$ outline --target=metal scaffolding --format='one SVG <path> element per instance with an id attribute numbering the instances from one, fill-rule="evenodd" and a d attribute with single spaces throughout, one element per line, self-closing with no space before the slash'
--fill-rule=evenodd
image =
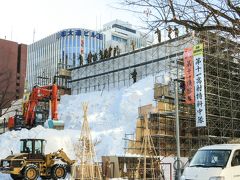
<path id="1" fill-rule="evenodd" d="M 210 33 L 201 33 L 200 38 L 204 46 L 205 72 L 205 81 L 206 101 L 207 123 L 207 128 L 201 129 L 200 134 L 209 136 L 208 142 L 209 144 L 216 143 L 226 143 L 228 139 L 236 137 L 240 137 L 240 111 L 239 107 L 240 103 L 240 44 L 236 41 L 232 40 L 228 37 L 223 37 L 216 34 Z"/>
<path id="2" fill-rule="evenodd" d="M 188 46 L 192 43 L 192 37 L 187 35 L 174 39 L 170 40 L 160 43 L 144 48 L 138 49 L 134 51 L 117 56 L 102 60 L 97 61 L 93 63 L 84 65 L 77 68 L 71 69 L 72 75 L 72 80 L 70 81 L 72 90 L 72 94 L 76 94 L 89 92 L 94 91 L 108 91 L 112 89 L 118 89 L 123 87 L 127 87 L 133 84 L 132 78 L 130 74 L 135 68 L 137 72 L 137 81 L 150 75 L 155 75 L 161 73 L 172 73 L 176 72 L 176 64 L 177 60 L 183 53 L 183 49 Z M 173 72 L 169 72 L 170 69 Z"/>
<path id="3" fill-rule="evenodd" d="M 206 104 L 206 112 L 207 126 L 196 128 L 195 109 L 194 105 L 189 105 L 185 104 L 184 96 L 180 89 L 178 93 L 180 98 L 179 105 L 180 136 L 181 156 L 192 156 L 199 147 L 212 144 L 226 143 L 230 140 L 236 138 L 240 138 L 240 53 L 240 44 L 237 42 L 227 37 L 223 37 L 217 34 L 207 32 L 201 33 L 195 38 L 195 43 L 204 43 L 204 67 Z M 165 156 L 176 155 L 175 118 L 174 96 L 171 92 L 171 86 L 162 84 L 156 82 L 154 98 L 156 101 L 156 107 L 152 108 L 142 107 L 148 111 L 148 124 L 155 147 L 159 155 Z M 139 149 L 142 144 L 142 134 L 143 129 L 142 122 L 138 118 L 136 128 L 136 139 L 129 141 L 129 148 L 128 153 L 133 153 L 140 154 Z M 179 55 L 178 64 L 178 70 L 183 68 L 182 58 Z M 183 78 L 180 74 L 179 78 Z"/>
<path id="4" fill-rule="evenodd" d="M 179 104 L 180 138 L 181 152 L 181 156 L 191 156 L 199 147 L 210 144 L 225 143 L 230 139 L 240 137 L 240 45 L 238 41 L 225 36 L 224 37 L 217 33 L 204 32 L 202 33 L 197 33 L 194 37 L 189 34 L 187 35 L 130 52 L 119 56 L 113 57 L 82 66 L 71 70 L 72 74 L 71 86 L 73 94 L 94 91 L 107 91 L 116 88 L 121 88 L 125 86 L 129 86 L 133 83 L 130 74 L 135 68 L 137 72 L 137 81 L 149 75 L 155 76 L 161 76 L 166 75 L 173 80 L 177 78 L 183 79 L 184 75 L 183 52 L 184 48 L 192 46 L 202 42 L 204 46 L 204 67 L 207 127 L 196 128 L 195 113 L 195 109 L 194 105 L 186 105 L 182 92 L 179 89 L 179 95 L 180 99 Z M 164 156 L 175 155 L 176 151 L 175 130 L 175 120 L 174 97 L 171 91 L 171 83 L 168 85 L 169 91 L 162 96 L 154 97 L 156 101 L 157 111 L 149 113 L 149 127 L 153 141 L 158 153 Z M 129 147 L 129 151 L 133 153 L 134 149 L 139 153 L 141 146 L 141 138 L 136 136 L 137 140 L 132 140 Z M 136 132 L 142 130 L 142 126 L 139 118 Z M 160 84 L 164 89 L 165 84 Z"/>

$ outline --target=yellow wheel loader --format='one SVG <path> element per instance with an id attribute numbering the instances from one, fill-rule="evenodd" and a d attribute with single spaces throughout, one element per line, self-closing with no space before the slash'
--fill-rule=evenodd
<path id="1" fill-rule="evenodd" d="M 13 180 L 36 180 L 39 176 L 43 179 L 51 179 L 55 180 L 60 179 L 64 179 L 69 171 L 70 173 L 71 166 L 75 161 L 69 159 L 65 152 L 61 149 L 55 152 L 48 154 L 44 154 L 45 145 L 46 141 L 43 139 L 21 139 L 20 142 L 21 145 L 19 154 L 13 154 L 4 159 L 1 160 L 0 167 L 0 172 L 12 175 L 11 176 Z"/>

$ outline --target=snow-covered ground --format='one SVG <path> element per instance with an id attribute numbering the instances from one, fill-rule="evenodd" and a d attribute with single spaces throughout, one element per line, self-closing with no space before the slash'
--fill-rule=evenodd
<path id="1" fill-rule="evenodd" d="M 105 91 L 103 93 L 99 92 L 94 92 L 77 95 L 66 95 L 61 97 L 61 101 L 59 105 L 59 118 L 65 122 L 65 129 L 61 130 L 47 129 L 43 127 L 39 126 L 30 130 L 24 129 L 20 131 L 13 131 L 0 135 L 0 159 L 5 158 L 12 151 L 15 153 L 19 152 L 19 139 L 24 138 L 43 138 L 47 140 L 46 153 L 56 151 L 61 148 L 63 148 L 70 158 L 75 159 L 74 146 L 80 136 L 80 131 L 83 118 L 82 119 L 83 114 L 82 105 L 83 102 L 88 102 L 88 119 L 90 126 L 93 139 L 98 142 L 96 146 L 96 153 L 99 161 L 101 156 L 106 155 L 123 155 L 124 142 L 123 139 L 125 133 L 132 133 L 135 131 L 136 119 L 138 115 L 138 106 L 153 103 L 153 97 L 154 77 L 150 76 L 141 80 L 126 89 L 126 87 L 119 90 Z M 0 179 L 12 179 L 7 175 L 0 175 Z M 163 77 L 161 81 L 165 80 Z"/>

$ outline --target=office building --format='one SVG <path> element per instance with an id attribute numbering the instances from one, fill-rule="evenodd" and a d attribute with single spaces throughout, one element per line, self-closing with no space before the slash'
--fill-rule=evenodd
<path id="1" fill-rule="evenodd" d="M 87 64 L 87 57 L 90 51 L 92 54 L 99 53 L 99 50 L 104 49 L 105 38 L 103 34 L 96 31 L 92 31 L 87 29 L 65 29 L 51 35 L 32 44 L 28 46 L 28 51 L 27 74 L 27 78 L 26 78 L 28 86 L 27 87 L 30 91 L 34 85 L 46 85 L 54 82 L 54 77 L 58 76 L 60 69 L 68 69 L 80 66 L 80 57 L 83 57 L 83 64 Z"/>
<path id="2" fill-rule="evenodd" d="M 0 70 L 1 68 L 0 77 L 0 115 L 3 108 L 8 108 L 11 104 L 12 101 L 22 98 L 24 91 L 24 85 L 26 73 L 27 51 L 27 45 L 23 44 L 18 44 L 18 43 L 6 40 L 0 39 Z"/>
<path id="3" fill-rule="evenodd" d="M 112 21 L 103 25 L 103 31 L 101 31 L 105 34 L 106 38 L 106 46 L 107 48 L 111 46 L 112 48 L 117 46 L 120 48 L 121 52 L 121 53 L 128 52 L 133 50 L 133 47 L 132 47 L 134 44 L 134 49 L 145 47 L 151 43 L 150 39 L 146 34 L 136 30 L 130 23 L 119 20 L 116 20 Z"/>

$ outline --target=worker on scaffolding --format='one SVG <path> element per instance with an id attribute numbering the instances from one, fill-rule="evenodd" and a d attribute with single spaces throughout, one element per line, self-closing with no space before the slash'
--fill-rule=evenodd
<path id="1" fill-rule="evenodd" d="M 83 64 L 83 57 L 81 53 L 79 56 L 80 66 L 84 65 Z"/>
<path id="2" fill-rule="evenodd" d="M 179 30 L 176 25 L 174 28 L 175 36 L 176 39 L 179 35 Z"/>
<path id="3" fill-rule="evenodd" d="M 103 51 L 101 49 L 99 52 L 100 60 L 103 60 L 104 58 Z"/>
<path id="4" fill-rule="evenodd" d="M 132 39 L 131 43 L 132 51 L 136 50 L 135 49 L 135 43 Z"/>
<path id="5" fill-rule="evenodd" d="M 115 46 L 113 52 L 113 57 L 117 56 L 116 55 L 117 49 Z"/>
<path id="6" fill-rule="evenodd" d="M 91 51 L 90 51 L 87 58 L 88 64 L 92 63 L 92 55 Z"/>
<path id="7" fill-rule="evenodd" d="M 116 49 L 117 56 L 121 55 L 120 54 L 120 49 L 117 44 Z"/>
<path id="8" fill-rule="evenodd" d="M 93 62 L 96 62 L 97 60 L 97 53 L 94 53 L 93 58 Z"/>
<path id="9" fill-rule="evenodd" d="M 108 58 L 110 58 L 112 54 L 112 47 L 110 46 L 108 50 Z"/>
<path id="10" fill-rule="evenodd" d="M 155 34 L 157 34 L 158 39 L 158 43 L 162 42 L 161 41 L 161 32 L 157 27 L 157 31 L 156 29 Z"/>
<path id="11" fill-rule="evenodd" d="M 136 83 L 137 73 L 136 69 L 134 69 L 134 70 L 131 74 L 133 81 L 133 83 Z"/>
<path id="12" fill-rule="evenodd" d="M 182 94 L 183 97 L 185 93 L 185 82 L 183 81 L 180 82 L 180 87 Z"/>
<path id="13" fill-rule="evenodd" d="M 104 59 L 108 58 L 108 49 L 105 49 L 104 52 Z"/>
<path id="14" fill-rule="evenodd" d="M 168 26 L 167 32 L 168 30 L 168 35 L 169 39 L 172 39 L 171 35 L 173 30 L 172 30 L 171 26 Z"/>

